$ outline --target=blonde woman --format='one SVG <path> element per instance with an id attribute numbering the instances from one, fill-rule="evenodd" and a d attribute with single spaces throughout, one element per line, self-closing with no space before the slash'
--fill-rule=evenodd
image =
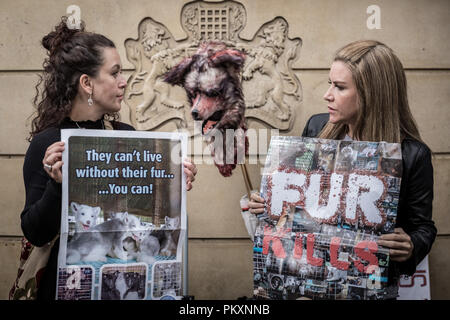
<path id="1" fill-rule="evenodd" d="M 432 217 L 433 183 L 433 169 L 431 161 L 431 151 L 422 140 L 408 104 L 406 79 L 402 64 L 392 50 L 381 42 L 368 40 L 353 42 L 338 50 L 333 60 L 329 75 L 329 88 L 323 96 L 328 105 L 328 114 L 318 114 L 311 117 L 308 121 L 303 132 L 303 136 L 338 140 L 383 141 L 402 144 L 403 170 L 395 233 L 381 235 L 378 244 L 388 248 L 390 252 L 389 278 L 390 298 L 397 298 L 399 274 L 413 275 L 417 265 L 430 251 L 437 232 Z M 255 193 L 251 195 L 250 212 L 256 214 L 264 212 L 264 199 Z"/>

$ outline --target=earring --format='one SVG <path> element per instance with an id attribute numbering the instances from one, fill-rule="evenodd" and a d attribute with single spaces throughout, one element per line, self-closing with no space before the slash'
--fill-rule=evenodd
<path id="1" fill-rule="evenodd" d="M 92 106 L 93 105 L 92 92 L 91 94 L 90 92 L 89 97 L 87 101 L 89 106 Z"/>

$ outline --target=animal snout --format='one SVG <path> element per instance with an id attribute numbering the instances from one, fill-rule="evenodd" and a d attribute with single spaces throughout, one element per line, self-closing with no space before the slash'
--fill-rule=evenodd
<path id="1" fill-rule="evenodd" d="M 201 120 L 200 117 L 199 113 L 197 109 L 195 109 L 191 111 L 192 116 L 194 120 Z"/>

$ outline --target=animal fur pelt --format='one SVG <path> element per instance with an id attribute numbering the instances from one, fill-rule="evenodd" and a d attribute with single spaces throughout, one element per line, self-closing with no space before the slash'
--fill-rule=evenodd
<path id="1" fill-rule="evenodd" d="M 245 157 L 248 153 L 248 141 L 245 134 L 247 129 L 245 121 L 245 104 L 240 79 L 240 73 L 245 60 L 245 55 L 240 51 L 228 48 L 222 42 L 203 42 L 193 56 L 186 58 L 168 72 L 163 79 L 170 84 L 182 86 L 186 91 L 189 100 L 191 104 L 191 115 L 195 121 L 202 121 L 202 133 L 209 143 L 215 163 L 222 175 L 226 177 L 230 176 L 237 163 L 245 163 Z M 227 128 L 235 131 L 229 131 L 227 136 Z"/>

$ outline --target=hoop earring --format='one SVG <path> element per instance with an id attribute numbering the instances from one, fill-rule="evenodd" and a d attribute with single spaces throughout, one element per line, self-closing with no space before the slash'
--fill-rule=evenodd
<path id="1" fill-rule="evenodd" d="M 91 94 L 90 92 L 89 97 L 87 101 L 89 106 L 92 106 L 93 105 L 92 92 Z"/>

